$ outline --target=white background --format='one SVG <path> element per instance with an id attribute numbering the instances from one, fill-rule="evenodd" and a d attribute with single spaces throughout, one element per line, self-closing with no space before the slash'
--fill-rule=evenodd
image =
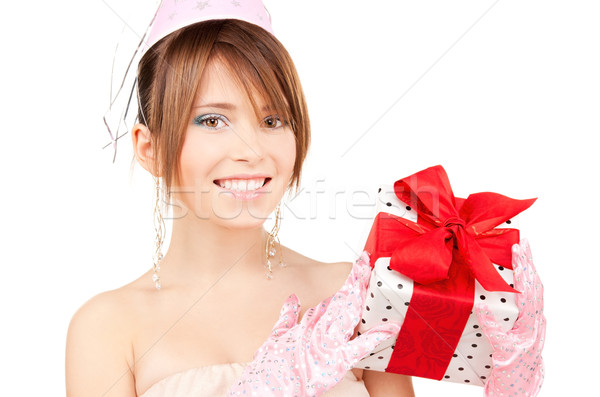
<path id="1" fill-rule="evenodd" d="M 547 341 L 544 356 L 548 372 L 541 395 L 589 395 L 595 381 L 599 351 L 594 327 L 600 260 L 598 254 L 598 138 L 600 95 L 600 8 L 596 1 L 270 1 L 265 1 L 273 19 L 274 30 L 295 60 L 309 104 L 314 140 L 304 169 L 303 190 L 284 211 L 280 241 L 308 256 L 325 261 L 352 261 L 364 242 L 370 222 L 363 218 L 371 213 L 376 188 L 436 163 L 445 166 L 457 197 L 488 189 L 517 198 L 540 197 L 521 218 L 522 234 L 530 239 L 536 264 L 546 288 Z M 2 11 L 1 38 L 2 141 L 0 155 L 2 173 L 0 274 L 2 395 L 64 395 L 64 339 L 70 318 L 81 304 L 97 293 L 123 285 L 149 269 L 152 249 L 151 181 L 140 167 L 128 172 L 132 154 L 128 137 L 122 140 L 115 165 L 110 150 L 100 150 L 109 139 L 101 119 L 108 105 L 111 61 L 125 21 L 141 34 L 152 1 L 56 1 L 12 2 Z M 415 379 L 416 395 L 479 396 L 481 388 Z"/>

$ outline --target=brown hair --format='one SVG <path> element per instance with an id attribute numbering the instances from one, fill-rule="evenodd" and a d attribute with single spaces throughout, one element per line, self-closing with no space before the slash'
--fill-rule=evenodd
<path id="1" fill-rule="evenodd" d="M 259 113 L 254 93 L 258 92 L 275 110 L 281 119 L 289 122 L 296 139 L 296 156 L 292 178 L 288 187 L 294 186 L 298 191 L 302 165 L 307 153 L 310 142 L 310 125 L 305 98 L 296 69 L 288 52 L 274 36 L 260 27 L 244 21 L 233 19 L 223 19 L 200 22 L 181 29 L 160 40 L 142 57 L 138 69 L 138 81 L 140 98 L 139 121 L 147 126 L 151 132 L 154 155 L 154 163 L 157 174 L 163 177 L 167 201 L 170 197 L 171 187 L 180 180 L 179 160 L 187 126 L 197 94 L 202 74 L 209 61 L 215 57 L 228 67 L 237 80 L 238 84 L 243 87 L 254 109 L 255 115 Z"/>

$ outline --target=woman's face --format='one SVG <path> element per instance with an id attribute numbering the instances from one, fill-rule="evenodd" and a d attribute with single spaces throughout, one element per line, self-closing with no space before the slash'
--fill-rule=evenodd
<path id="1" fill-rule="evenodd" d="M 180 159 L 181 175 L 181 186 L 174 191 L 174 198 L 185 207 L 188 216 L 192 216 L 230 226 L 247 228 L 261 225 L 283 196 L 292 177 L 296 153 L 295 137 L 290 126 L 282 120 L 256 95 L 260 113 L 257 118 L 243 88 L 238 87 L 226 66 L 218 62 L 209 62 L 201 78 L 200 87 L 188 125 Z"/>

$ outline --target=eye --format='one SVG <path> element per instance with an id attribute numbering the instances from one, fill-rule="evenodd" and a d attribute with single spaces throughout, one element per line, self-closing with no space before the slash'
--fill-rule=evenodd
<path id="1" fill-rule="evenodd" d="M 279 128 L 283 126 L 283 124 L 278 115 L 272 115 L 263 119 L 263 125 L 267 128 Z"/>
<path id="2" fill-rule="evenodd" d="M 226 117 L 222 115 L 216 114 L 208 114 L 202 115 L 194 118 L 193 123 L 207 129 L 215 130 L 223 128 L 228 126 L 228 121 Z"/>

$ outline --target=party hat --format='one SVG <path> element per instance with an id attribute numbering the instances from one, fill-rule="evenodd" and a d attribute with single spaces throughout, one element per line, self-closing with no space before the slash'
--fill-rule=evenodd
<path id="1" fill-rule="evenodd" d="M 145 41 L 145 51 L 161 39 L 170 34 L 182 28 L 198 22 L 217 19 L 237 19 L 252 23 L 261 27 L 272 34 L 271 19 L 269 14 L 261 0 L 208 0 L 202 1 L 180 0 L 163 0 L 158 8 L 147 38 Z"/>

